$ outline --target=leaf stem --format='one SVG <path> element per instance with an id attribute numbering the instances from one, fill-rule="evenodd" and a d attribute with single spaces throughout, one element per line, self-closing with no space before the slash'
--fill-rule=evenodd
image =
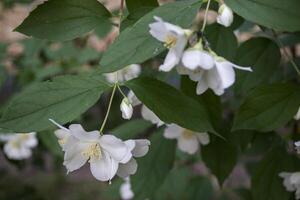
<path id="1" fill-rule="evenodd" d="M 118 83 L 115 83 L 113 89 L 110 99 L 107 111 L 103 122 L 100 129 L 100 134 L 103 135 L 103 130 L 106 124 L 110 111 L 112 103 L 115 93 L 116 89 L 118 85 Z"/>
<path id="2" fill-rule="evenodd" d="M 294 60 L 289 54 L 285 48 L 283 44 L 278 37 L 277 33 L 273 30 L 272 31 L 274 36 L 280 47 L 281 48 L 282 48 L 284 56 L 286 57 L 291 64 L 297 73 L 299 77 L 300 76 L 300 72 L 299 67 L 294 61 Z"/>
<path id="3" fill-rule="evenodd" d="M 201 31 L 203 33 L 205 29 L 207 22 L 208 11 L 209 9 L 211 0 L 208 0 L 206 8 L 205 13 L 204 19 Z"/>

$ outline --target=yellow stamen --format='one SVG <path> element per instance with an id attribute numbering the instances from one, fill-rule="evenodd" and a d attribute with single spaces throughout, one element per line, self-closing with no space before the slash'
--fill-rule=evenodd
<path id="1" fill-rule="evenodd" d="M 186 129 L 185 129 L 183 133 L 182 132 L 183 138 L 187 139 L 191 139 L 194 135 L 193 131 Z"/>
<path id="2" fill-rule="evenodd" d="M 167 48 L 171 48 L 175 46 L 177 42 L 177 38 L 173 35 L 168 35 L 166 38 L 164 46 Z"/>
<path id="3" fill-rule="evenodd" d="M 82 153 L 87 159 L 94 160 L 101 158 L 101 152 L 100 145 L 97 143 L 91 143 L 93 144 L 89 145 L 89 147 L 84 151 Z"/>

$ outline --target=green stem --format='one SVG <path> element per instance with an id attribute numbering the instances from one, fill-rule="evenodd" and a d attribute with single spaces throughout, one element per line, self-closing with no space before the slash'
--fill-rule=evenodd
<path id="1" fill-rule="evenodd" d="M 119 91 L 125 99 L 126 97 L 127 99 L 127 97 L 121 89 L 119 85 L 119 83 L 117 86 Z"/>
<path id="2" fill-rule="evenodd" d="M 203 33 L 205 29 L 207 22 L 207 18 L 208 12 L 210 5 L 211 0 L 208 0 L 205 12 L 204 20 L 201 31 Z"/>
<path id="3" fill-rule="evenodd" d="M 112 103 L 115 93 L 116 89 L 118 85 L 119 84 L 115 83 L 113 89 L 110 99 L 107 111 L 103 122 L 100 129 L 100 134 L 103 135 L 103 130 L 106 124 L 110 111 Z"/>
<path id="4" fill-rule="evenodd" d="M 277 33 L 273 30 L 272 29 L 273 35 L 274 35 L 276 40 L 280 46 L 281 49 L 282 47 L 283 53 L 288 60 L 291 64 L 297 73 L 299 77 L 300 76 L 300 72 L 299 67 L 294 61 L 293 59 L 286 50 L 283 44 L 278 37 Z"/>

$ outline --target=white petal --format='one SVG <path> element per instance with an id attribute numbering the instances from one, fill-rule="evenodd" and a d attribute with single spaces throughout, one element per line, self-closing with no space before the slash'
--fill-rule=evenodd
<path id="1" fill-rule="evenodd" d="M 202 68 L 203 69 L 210 69 L 214 67 L 214 61 L 213 57 L 209 54 L 203 51 L 197 50 L 188 50 L 184 52 L 182 59 L 184 66 L 192 70 L 194 70 L 198 67 Z"/>
<path id="2" fill-rule="evenodd" d="M 179 62 L 180 60 L 180 56 L 174 48 L 171 48 L 168 53 L 166 57 L 164 62 L 159 68 L 160 71 L 168 72 L 174 68 Z"/>
<path id="3" fill-rule="evenodd" d="M 158 116 L 147 107 L 144 104 L 141 109 L 141 114 L 144 119 L 153 122 L 151 123 L 158 125 L 156 126 L 160 126 L 164 124 L 164 122 L 159 119 Z"/>
<path id="4" fill-rule="evenodd" d="M 81 143 L 77 142 L 79 143 L 74 143 L 72 147 L 68 148 L 65 152 L 64 159 L 64 166 L 67 168 L 68 172 L 71 172 L 78 169 L 84 165 L 87 162 L 88 158 L 83 155 L 84 150 L 87 148 L 89 144 L 85 143 Z"/>
<path id="5" fill-rule="evenodd" d="M 169 125 L 165 128 L 164 133 L 164 137 L 168 138 L 169 139 L 179 138 L 182 134 L 184 130 L 183 128 L 175 124 L 170 124 L 172 125 Z"/>
<path id="6" fill-rule="evenodd" d="M 154 17 L 154 18 L 156 21 L 156 22 L 149 24 L 150 31 L 149 31 L 152 36 L 158 40 L 162 42 L 164 42 L 166 39 L 169 32 L 166 27 L 165 24 L 162 19 L 158 17 Z"/>
<path id="7" fill-rule="evenodd" d="M 27 147 L 33 148 L 33 147 L 37 146 L 38 142 L 37 137 L 36 139 L 36 134 L 37 133 L 34 132 L 26 134 L 27 137 L 26 138 L 23 142 L 23 145 Z"/>
<path id="8" fill-rule="evenodd" d="M 231 9 L 227 6 L 224 4 L 221 6 L 220 7 L 218 12 L 219 14 L 217 18 L 217 22 L 222 25 L 226 27 L 228 27 L 232 24 L 233 20 L 233 13 Z"/>
<path id="9" fill-rule="evenodd" d="M 63 139 L 69 136 L 70 136 L 70 131 L 67 131 L 63 129 L 59 129 L 55 131 L 54 132 L 55 136 L 59 139 Z"/>
<path id="10" fill-rule="evenodd" d="M 86 132 L 82 127 L 80 124 L 73 124 L 69 126 L 69 130 L 70 130 L 72 135 L 78 139 L 84 141 L 95 141 L 99 139 L 100 137 L 100 135 L 99 131 Z"/>
<path id="11" fill-rule="evenodd" d="M 199 141 L 202 145 L 206 145 L 209 144 L 210 140 L 209 134 L 205 132 L 201 132 L 203 133 L 196 133 L 196 137 L 197 136 Z"/>
<path id="12" fill-rule="evenodd" d="M 127 148 L 127 153 L 125 157 L 119 162 L 121 163 L 125 163 L 129 162 L 133 155 L 132 156 L 132 152 L 136 145 L 136 142 L 133 140 L 128 140 L 124 142 L 126 144 Z"/>
<path id="13" fill-rule="evenodd" d="M 130 161 L 125 164 L 119 164 L 119 167 L 117 173 L 118 176 L 123 178 L 127 177 L 136 173 L 138 165 L 137 164 L 136 160 L 133 157 Z"/>
<path id="14" fill-rule="evenodd" d="M 102 151 L 102 155 L 100 159 L 95 159 L 90 161 L 90 169 L 92 174 L 97 180 L 104 181 L 108 181 L 112 179 L 115 175 L 118 169 L 118 162 L 113 159 L 114 158 L 110 157 L 109 153 Z"/>
<path id="15" fill-rule="evenodd" d="M 296 190 L 296 189 L 293 185 L 290 180 L 290 178 L 292 174 L 293 173 L 283 172 L 282 172 L 278 175 L 282 178 L 284 178 L 283 185 L 285 186 L 286 190 L 291 192 Z"/>
<path id="16" fill-rule="evenodd" d="M 183 136 L 178 138 L 178 148 L 184 152 L 191 154 L 195 154 L 199 148 L 199 144 L 198 140 L 196 136 L 193 136 L 189 138 L 188 139 Z"/>
<path id="17" fill-rule="evenodd" d="M 132 155 L 135 157 L 142 157 L 146 155 L 149 150 L 150 141 L 146 139 L 138 139 L 136 140 L 135 141 L 135 147 L 132 151 Z"/>
<path id="18" fill-rule="evenodd" d="M 101 148 L 105 149 L 105 151 L 107 151 L 112 158 L 119 162 L 123 160 L 127 154 L 128 153 L 128 149 L 126 145 L 123 141 L 112 135 L 102 135 L 99 141 Z"/>
<path id="19" fill-rule="evenodd" d="M 32 153 L 30 149 L 22 146 L 18 147 L 16 147 L 12 144 L 10 143 L 6 143 L 3 148 L 4 152 L 7 156 L 9 159 L 18 160 L 26 159 L 30 157 Z"/>
<path id="20" fill-rule="evenodd" d="M 132 64 L 123 69 L 124 73 L 124 79 L 127 81 L 135 78 L 138 77 L 138 76 L 141 72 L 141 66 L 137 64 Z"/>
<path id="21" fill-rule="evenodd" d="M 294 117 L 295 120 L 299 120 L 300 118 L 300 108 L 299 108 L 295 116 Z"/>
<path id="22" fill-rule="evenodd" d="M 232 64 L 229 62 L 216 62 L 216 68 L 219 74 L 219 76 L 221 80 L 222 84 L 222 88 L 225 88 L 223 89 L 230 87 L 235 81 L 235 73 Z"/>
<path id="23" fill-rule="evenodd" d="M 133 190 L 132 192 L 130 181 L 128 180 L 127 182 L 127 180 L 121 185 L 120 190 L 120 192 L 122 200 L 128 200 L 133 199 L 134 195 Z"/>
<path id="24" fill-rule="evenodd" d="M 126 98 L 124 98 L 121 103 L 120 108 L 120 109 L 122 113 L 122 117 L 125 119 L 130 119 L 132 116 L 133 112 L 133 108 L 128 99 Z"/>
<path id="25" fill-rule="evenodd" d="M 0 135 L 0 141 L 6 142 L 7 141 L 11 140 L 16 137 L 16 134 L 4 134 Z"/>
<path id="26" fill-rule="evenodd" d="M 196 91 L 197 95 L 200 95 L 204 93 L 208 88 L 208 86 L 204 79 L 200 79 L 198 83 L 197 82 L 197 86 Z"/>
<path id="27" fill-rule="evenodd" d="M 196 82 L 201 80 L 202 79 L 204 74 L 205 74 L 205 70 L 199 69 L 198 70 L 192 71 L 189 75 L 189 77 L 191 80 Z"/>
<path id="28" fill-rule="evenodd" d="M 128 99 L 132 106 L 137 106 L 137 105 L 141 104 L 141 102 L 136 96 L 132 90 L 130 90 L 127 96 Z"/>
<path id="29" fill-rule="evenodd" d="M 123 82 L 123 80 L 118 80 L 119 76 L 118 77 L 116 73 L 118 72 L 114 72 L 112 73 L 105 73 L 104 75 L 106 79 L 109 83 L 114 83 L 118 81 Z"/>

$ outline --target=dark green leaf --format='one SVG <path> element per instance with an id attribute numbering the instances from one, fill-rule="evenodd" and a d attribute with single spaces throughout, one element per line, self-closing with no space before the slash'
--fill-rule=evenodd
<path id="1" fill-rule="evenodd" d="M 139 200 L 143 200 L 152 197 L 160 186 L 164 183 L 165 178 L 167 177 L 169 173 L 172 168 L 175 157 L 175 153 L 176 143 L 172 140 L 168 140 L 164 138 L 161 132 L 157 132 L 159 133 L 154 133 L 151 139 L 151 145 L 148 154 L 144 157 L 138 159 L 138 169 L 136 174 L 131 177 L 132 188 L 135 195 L 134 199 Z"/>
<path id="2" fill-rule="evenodd" d="M 158 5 L 158 4 L 157 0 L 145 0 L 147 1 L 143 0 L 126 0 L 126 5 L 129 12 L 132 13 L 136 12 L 136 10 L 137 10 L 144 7 L 157 7 Z"/>
<path id="3" fill-rule="evenodd" d="M 38 137 L 40 140 L 44 145 L 52 154 L 61 158 L 63 158 L 63 153 L 61 148 L 58 142 L 58 140 L 56 136 L 54 135 L 54 131 L 46 131 L 38 134 Z"/>
<path id="4" fill-rule="evenodd" d="M 99 2 L 96 0 L 50 0 L 40 5 L 34 10 L 30 14 L 16 30 L 27 35 L 42 39 L 55 40 L 68 40 L 73 39 L 82 35 L 98 27 L 98 28 L 108 23 L 109 19 L 111 16 L 110 12 Z"/>
<path id="5" fill-rule="evenodd" d="M 263 85 L 256 88 L 247 96 L 245 101 L 240 107 L 235 117 L 234 121 L 233 130 L 242 129 L 264 131 L 270 131 L 281 127 L 285 125 L 296 113 L 300 105 L 300 88 L 296 86 L 289 84 L 272 84 L 270 85 Z"/>
<path id="6" fill-rule="evenodd" d="M 155 9 L 150 12 L 143 17 L 139 20 L 132 26 L 123 31 L 120 35 L 116 40 L 105 53 L 100 63 L 101 67 L 100 70 L 103 72 L 112 72 L 120 69 L 130 64 L 135 63 L 141 63 L 161 53 L 166 49 L 161 42 L 158 41 L 149 34 L 149 24 L 154 22 L 153 16 L 158 16 L 167 21 L 171 23 L 185 27 L 187 27 L 192 24 L 194 18 L 198 10 L 201 5 L 201 1 L 189 0 L 187 1 L 183 1 L 166 4 Z"/>
<path id="7" fill-rule="evenodd" d="M 300 15 L 299 11 L 300 5 L 300 0 L 290 0 L 282 2 L 282 0 L 225 0 L 225 3 L 231 8 L 238 14 L 246 19 L 267 27 L 272 28 L 283 31 L 289 31 L 291 32 L 300 30 Z"/>
<path id="8" fill-rule="evenodd" d="M 44 130 L 52 126 L 48 119 L 51 118 L 62 124 L 69 122 L 83 113 L 89 108 L 95 104 L 100 97 L 101 93 L 109 87 L 103 80 L 102 76 L 82 75 L 67 76 L 56 77 L 52 82 L 45 82 L 36 84 L 22 92 L 13 99 L 5 111 L 0 121 L 0 127 L 16 131 L 17 132 L 22 132 L 39 131 Z"/>
<path id="9" fill-rule="evenodd" d="M 211 142 L 207 145 L 201 147 L 201 151 L 203 160 L 214 175 L 216 175 L 221 185 L 231 172 L 236 164 L 238 156 L 238 154 L 237 147 L 227 140 L 224 140 L 220 138 L 216 137 L 211 137 Z"/>
<path id="10" fill-rule="evenodd" d="M 210 44 L 212 49 L 219 55 L 229 60 L 233 59 L 236 53 L 238 46 L 237 40 L 231 28 L 226 28 L 223 26 L 218 24 L 214 24 L 209 26 L 208 26 L 206 30 L 206 34 L 205 34 Z"/>
<path id="11" fill-rule="evenodd" d="M 237 81 L 235 85 L 235 92 L 240 93 L 247 94 L 249 90 L 258 85 L 262 83 L 267 82 L 271 79 L 273 74 L 277 70 L 280 63 L 281 57 L 280 51 L 276 43 L 269 39 L 265 38 L 255 38 L 249 40 L 241 45 L 238 50 L 237 55 L 235 60 L 236 64 L 243 66 L 250 66 L 254 72 L 248 72 L 237 70 Z"/>
<path id="12" fill-rule="evenodd" d="M 136 136 L 152 126 L 152 123 L 148 121 L 142 119 L 138 119 L 136 120 L 131 120 L 125 123 L 124 123 L 111 131 L 110 132 L 114 135 L 123 140 L 131 139 L 136 137 Z"/>
<path id="13" fill-rule="evenodd" d="M 260 163 L 252 180 L 252 191 L 253 199 L 258 200 L 289 200 L 292 195 L 291 193 L 287 192 L 283 185 L 283 179 L 279 177 L 279 173 L 284 172 L 293 172 L 298 171 L 300 166 L 297 158 L 287 154 L 285 148 L 279 147 L 274 147 L 263 159 Z"/>
<path id="14" fill-rule="evenodd" d="M 185 95 L 176 89 L 169 85 L 161 81 L 155 79 L 144 77 L 140 77 L 142 78 L 137 78 L 126 83 L 126 86 L 130 88 L 141 101 L 157 115 L 160 119 L 168 124 L 171 123 L 175 123 L 179 125 L 188 129 L 200 132 L 207 131 L 215 132 L 209 120 L 205 107 L 193 99 Z"/>
<path id="15" fill-rule="evenodd" d="M 209 200 L 213 199 L 214 194 L 214 190 L 210 179 L 205 177 L 199 177 L 191 180 L 189 184 L 186 188 L 186 191 L 187 197 L 183 199 L 192 200 L 196 200 L 194 199 L 201 200 Z"/>

